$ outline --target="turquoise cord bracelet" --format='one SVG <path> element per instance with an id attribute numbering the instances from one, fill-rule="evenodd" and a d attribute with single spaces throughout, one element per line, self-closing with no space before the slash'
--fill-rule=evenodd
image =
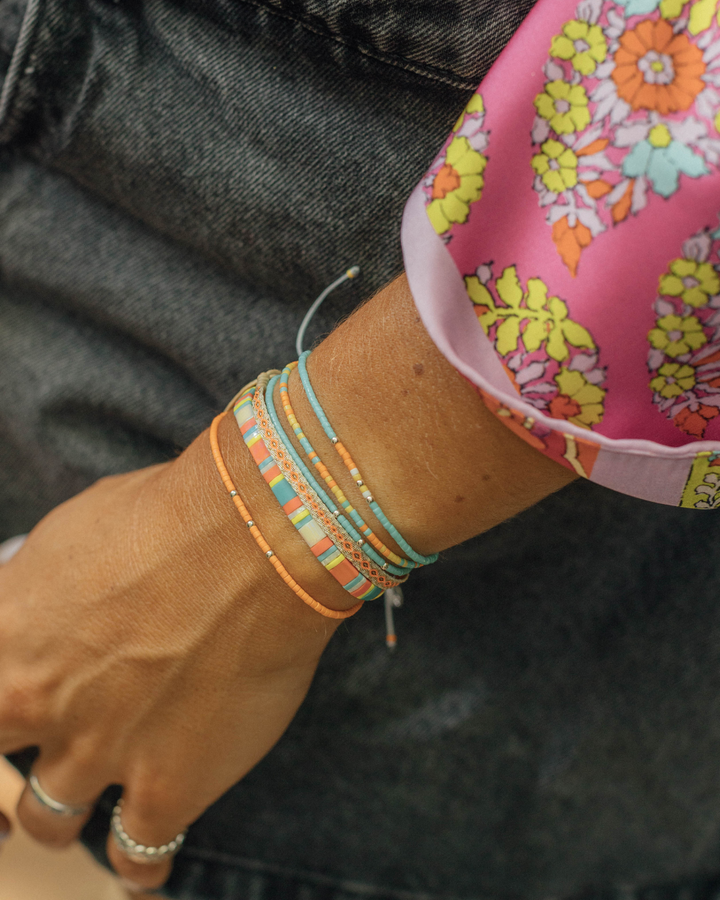
<path id="1" fill-rule="evenodd" d="M 388 532 L 411 559 L 421 565 L 428 565 L 438 560 L 438 554 L 424 556 L 413 549 L 389 520 L 380 507 L 365 484 L 357 467 L 333 429 L 313 390 L 306 367 L 306 361 L 311 351 L 306 351 L 299 357 L 298 366 L 299 374 L 308 399 L 325 432 L 353 477 L 363 496 L 369 504 L 372 511 Z"/>
<path id="2" fill-rule="evenodd" d="M 279 382 L 280 394 L 287 419 L 298 440 L 310 461 L 320 473 L 335 496 L 337 506 L 338 502 L 346 514 L 350 516 L 362 534 L 358 539 L 362 545 L 372 544 L 365 551 L 369 557 L 394 574 L 400 574 L 404 570 L 417 568 L 419 564 L 399 556 L 388 548 L 375 536 L 358 511 L 354 508 L 330 474 L 301 428 L 290 403 L 289 394 L 289 375 L 297 363 L 289 363 L 282 371 Z"/>

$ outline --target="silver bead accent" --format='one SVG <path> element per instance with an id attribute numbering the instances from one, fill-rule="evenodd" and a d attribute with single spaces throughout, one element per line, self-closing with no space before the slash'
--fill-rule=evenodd
<path id="1" fill-rule="evenodd" d="M 372 495 L 368 495 L 366 498 L 368 503 L 370 503 L 374 502 L 374 499 Z"/>
<path id="2" fill-rule="evenodd" d="M 334 511 L 333 509 L 333 516 L 337 517 L 336 518 L 340 516 L 340 514 L 341 514 L 339 509 L 335 509 Z"/>
<path id="3" fill-rule="evenodd" d="M 388 564 L 387 562 L 382 565 L 382 568 L 385 570 L 389 569 L 388 568 Z"/>
<path id="4" fill-rule="evenodd" d="M 122 824 L 121 820 L 122 800 L 120 800 L 113 810 L 111 821 L 111 830 L 117 847 L 125 856 L 137 863 L 153 864 L 163 860 L 175 854 L 183 844 L 186 832 L 179 833 L 173 840 L 159 846 L 155 847 L 142 844 L 129 837 Z"/>
<path id="5" fill-rule="evenodd" d="M 231 498 L 237 496 L 237 492 L 236 490 L 232 490 L 229 495 L 230 495 Z"/>
<path id="6" fill-rule="evenodd" d="M 275 553 L 271 550 L 268 550 L 265 555 L 268 558 L 272 557 L 274 554 Z"/>
<path id="7" fill-rule="evenodd" d="M 356 483 L 359 487 L 363 486 L 364 482 L 361 480 L 357 480 Z"/>
<path id="8" fill-rule="evenodd" d="M 365 544 L 365 540 L 361 538 L 360 538 L 357 543 L 358 546 L 360 547 L 364 545 Z"/>
<path id="9" fill-rule="evenodd" d="M 253 520 L 250 520 L 246 523 L 248 528 L 250 528 L 254 527 L 255 524 Z"/>
<path id="10" fill-rule="evenodd" d="M 333 437 L 331 440 L 331 441 L 333 444 L 334 445 L 338 443 L 338 439 L 337 437 Z"/>

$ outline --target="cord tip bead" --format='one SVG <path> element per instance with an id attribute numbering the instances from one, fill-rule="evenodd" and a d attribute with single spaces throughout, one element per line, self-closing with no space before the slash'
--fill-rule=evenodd
<path id="1" fill-rule="evenodd" d="M 348 279 L 352 279 L 356 277 L 360 274 L 360 266 L 354 265 L 347 270 L 345 274 Z"/>
<path id="2" fill-rule="evenodd" d="M 386 637 L 386 646 L 392 650 L 396 649 L 397 643 L 397 639 L 396 635 L 392 634 L 388 634 Z"/>

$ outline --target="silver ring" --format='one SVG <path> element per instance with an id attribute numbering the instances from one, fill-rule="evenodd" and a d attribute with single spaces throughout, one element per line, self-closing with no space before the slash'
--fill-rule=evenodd
<path id="1" fill-rule="evenodd" d="M 46 793 L 40 784 L 38 778 L 32 773 L 28 779 L 30 788 L 34 796 L 41 805 L 56 815 L 66 817 L 75 817 L 83 815 L 89 810 L 90 805 L 80 806 L 74 806 L 56 800 Z"/>
<path id="2" fill-rule="evenodd" d="M 114 809 L 111 820 L 111 831 L 118 849 L 126 856 L 138 864 L 154 864 L 175 855 L 183 845 L 187 831 L 183 831 L 172 840 L 167 843 L 157 847 L 146 846 L 130 838 L 122 826 L 121 815 L 123 802 L 121 798 Z"/>

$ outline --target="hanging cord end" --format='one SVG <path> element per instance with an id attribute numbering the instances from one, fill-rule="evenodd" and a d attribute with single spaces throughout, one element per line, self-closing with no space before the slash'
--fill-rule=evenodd
<path id="1" fill-rule="evenodd" d="M 351 280 L 360 275 L 360 266 L 354 265 L 346 270 L 342 275 L 325 288 L 322 292 L 316 299 L 308 310 L 301 324 L 296 337 L 296 349 L 298 357 L 302 355 L 303 351 L 303 344 L 306 331 L 309 324 L 318 309 L 330 293 L 347 280 Z"/>
<path id="2" fill-rule="evenodd" d="M 385 603 L 386 639 L 386 646 L 391 650 L 395 650 L 397 643 L 397 637 L 395 631 L 393 609 L 401 607 L 403 603 L 403 593 L 400 587 L 386 589 L 384 597 Z"/>

